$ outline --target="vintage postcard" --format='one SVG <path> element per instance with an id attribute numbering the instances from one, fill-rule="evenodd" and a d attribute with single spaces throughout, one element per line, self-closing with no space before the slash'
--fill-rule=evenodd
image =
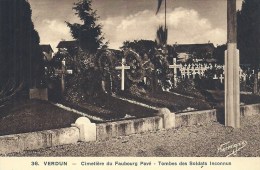
<path id="1" fill-rule="evenodd" d="M 213 170 L 247 169 L 260 170 L 260 88 L 259 84 L 260 34 L 260 0 L 76 0 L 0 0 L 0 170 L 41 169 L 162 169 L 194 170 L 198 169 Z"/>

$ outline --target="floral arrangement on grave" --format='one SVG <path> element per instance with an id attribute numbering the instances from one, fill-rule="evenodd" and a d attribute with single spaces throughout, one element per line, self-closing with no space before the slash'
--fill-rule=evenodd
<path id="1" fill-rule="evenodd" d="M 172 50 L 169 50 L 169 46 L 166 46 L 163 51 L 163 49 L 158 47 L 158 46 L 155 41 L 147 40 L 135 40 L 131 42 L 130 41 L 126 41 L 124 42 L 122 47 L 120 48 L 123 50 L 131 49 L 140 55 L 142 62 L 142 68 L 144 68 L 144 78 L 142 82 L 138 83 L 139 87 L 143 88 L 147 91 L 153 91 L 162 89 L 166 89 L 170 87 L 171 87 L 170 77 L 170 71 L 168 68 L 169 62 L 168 64 L 168 59 L 169 53 L 173 53 Z M 159 84 L 154 82 L 157 82 L 158 79 L 159 83 Z"/>

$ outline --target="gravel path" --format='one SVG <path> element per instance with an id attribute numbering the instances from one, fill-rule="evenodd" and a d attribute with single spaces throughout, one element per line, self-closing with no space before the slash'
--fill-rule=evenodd
<path id="1" fill-rule="evenodd" d="M 49 156 L 53 157 L 60 156 L 79 156 L 83 157 L 88 156 L 100 157 L 107 156 L 116 156 L 147 157 L 145 156 L 154 157 L 180 157 L 184 156 L 187 157 L 191 156 L 202 157 L 210 156 L 215 157 L 226 156 L 232 153 L 234 149 L 230 148 L 222 152 L 218 152 L 218 148 L 223 144 L 230 142 L 226 147 L 236 143 L 237 149 L 244 146 L 237 154 L 231 156 L 260 157 L 260 115 L 254 115 L 256 116 L 244 117 L 242 119 L 242 125 L 241 129 L 234 129 L 227 127 L 215 122 L 211 124 L 203 126 L 183 127 L 178 129 L 174 129 L 154 132 L 150 132 L 142 134 L 137 134 L 126 137 L 122 137 L 105 141 L 101 141 L 86 143 L 79 143 L 76 145 L 71 145 L 55 147 L 36 151 L 29 151 L 17 154 L 12 154 L 7 156 Z"/>

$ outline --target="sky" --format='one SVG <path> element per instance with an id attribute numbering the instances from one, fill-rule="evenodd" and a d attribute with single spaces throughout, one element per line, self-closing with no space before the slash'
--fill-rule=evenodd
<path id="1" fill-rule="evenodd" d="M 205 43 L 212 42 L 215 46 L 226 43 L 226 26 L 227 0 L 167 0 L 167 15 L 168 37 L 168 44 L 176 44 Z M 127 40 L 131 41 L 144 39 L 149 40 L 155 40 L 156 36 L 156 31 L 160 25 L 164 25 L 164 5 L 162 5 L 161 9 L 156 16 L 157 0 L 92 0 L 92 8 L 97 11 L 97 15 L 100 17 L 98 23 L 102 25 L 102 30 L 105 40 L 109 42 L 109 48 L 117 49 L 122 46 L 122 43 Z M 56 47 L 61 40 L 73 40 L 69 29 L 66 25 L 65 21 L 72 23 L 80 23 L 79 18 L 75 15 L 75 11 L 72 10 L 74 2 L 78 2 L 78 0 L 29 0 L 32 10 L 32 19 L 40 37 L 41 44 L 51 44 L 52 48 L 57 51 Z M 237 0 L 237 9 L 241 9 L 242 0 Z"/>

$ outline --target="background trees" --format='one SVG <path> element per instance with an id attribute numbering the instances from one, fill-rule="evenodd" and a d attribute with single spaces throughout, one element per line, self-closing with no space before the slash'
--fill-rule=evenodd
<path id="1" fill-rule="evenodd" d="M 105 46 L 106 46 L 106 43 L 103 43 L 104 37 L 102 36 L 101 25 L 96 23 L 98 19 L 97 15 L 95 10 L 92 9 L 91 0 L 83 0 L 74 4 L 73 10 L 75 10 L 75 13 L 79 18 L 82 22 L 82 24 L 76 23 L 72 24 L 68 22 L 67 23 L 67 24 L 71 31 L 73 38 L 79 41 L 79 44 L 82 49 L 83 50 L 88 52 L 92 54 L 93 54 L 98 51 L 96 50 Z"/>
<path id="2" fill-rule="evenodd" d="M 34 27 L 31 17 L 32 11 L 31 13 L 30 4 L 25 0 L 1 0 L 0 3 L 0 99 L 13 94 L 18 90 L 18 86 L 21 89 L 27 89 L 35 85 L 35 76 L 40 77 L 39 75 L 42 70 L 41 64 L 43 64 L 41 50 L 39 44 L 39 37 L 37 32 Z"/>
<path id="3" fill-rule="evenodd" d="M 75 39 L 80 48 L 78 48 L 74 53 L 73 59 L 74 65 L 74 72 L 73 77 L 67 80 L 67 91 L 65 95 L 66 100 L 69 100 L 75 102 L 80 102 L 80 101 L 95 97 L 102 91 L 101 86 L 103 79 L 104 79 L 101 69 L 97 63 L 99 50 L 103 50 L 107 48 L 107 42 L 104 43 L 104 37 L 102 36 L 101 25 L 97 24 L 98 18 L 96 11 L 92 9 L 92 0 L 82 0 L 74 4 L 73 10 L 75 11 L 75 15 L 78 16 L 82 23 L 73 23 L 66 22 L 68 27 L 69 27 L 73 38 Z"/>
<path id="4" fill-rule="evenodd" d="M 242 8 L 241 11 L 238 11 L 238 47 L 240 51 L 241 61 L 242 62 L 251 64 L 254 68 L 255 72 L 254 85 L 254 93 L 258 92 L 257 86 L 258 78 L 259 61 L 260 53 L 260 1 L 258 0 L 244 0 L 242 4 Z"/>

